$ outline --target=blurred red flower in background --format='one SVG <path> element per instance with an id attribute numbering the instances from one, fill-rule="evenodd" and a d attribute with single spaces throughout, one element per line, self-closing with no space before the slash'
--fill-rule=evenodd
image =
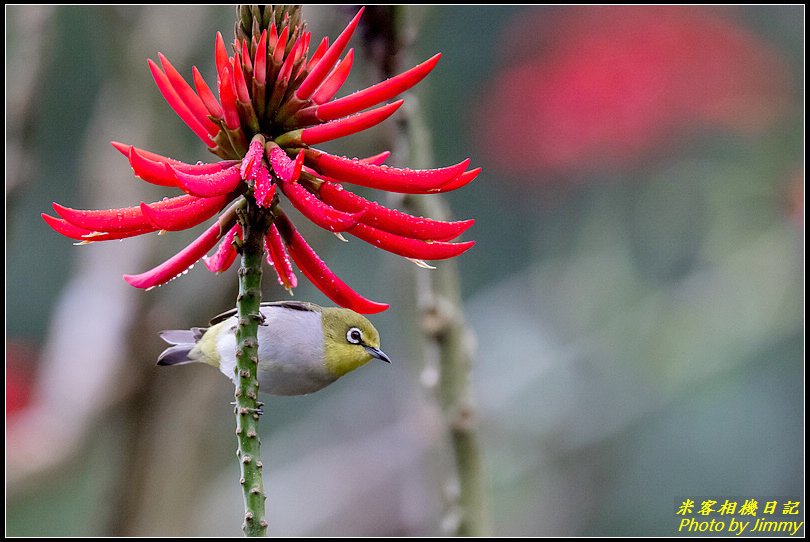
<path id="1" fill-rule="evenodd" d="M 5 407 L 6 417 L 10 418 L 28 406 L 30 402 L 35 378 L 35 368 L 37 364 L 38 350 L 34 345 L 16 340 L 7 340 L 6 345 L 5 390 Z"/>
<path id="2" fill-rule="evenodd" d="M 482 147 L 494 164 L 508 172 L 521 174 L 543 170 L 561 174 L 626 167 L 690 130 L 703 127 L 729 130 L 736 133 L 755 133 L 767 127 L 783 112 L 789 95 L 787 69 L 778 53 L 719 9 L 669 6 L 582 7 L 522 16 L 511 28 L 504 49 L 509 63 L 495 78 L 491 87 L 485 90 L 478 132 Z"/>

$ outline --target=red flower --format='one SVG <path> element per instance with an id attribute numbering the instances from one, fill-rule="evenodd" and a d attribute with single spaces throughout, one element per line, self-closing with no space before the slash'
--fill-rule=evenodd
<path id="1" fill-rule="evenodd" d="M 5 409 L 7 421 L 22 411 L 32 403 L 32 393 L 35 382 L 35 369 L 37 365 L 38 350 L 34 345 L 10 338 L 6 343 L 6 350 Z"/>
<path id="2" fill-rule="evenodd" d="M 160 91 L 171 107 L 221 161 L 207 164 L 188 164 L 114 141 L 112 145 L 127 157 L 135 175 L 148 182 L 181 190 L 185 195 L 127 208 L 104 210 L 75 210 L 53 203 L 58 217 L 42 216 L 55 231 L 84 243 L 124 238 L 159 231 L 191 228 L 219 215 L 203 234 L 174 257 L 144 274 L 123 276 L 126 281 L 139 288 L 152 288 L 176 278 L 220 243 L 214 255 L 204 260 L 211 272 L 224 272 L 236 258 L 236 244 L 242 235 L 236 212 L 250 198 L 272 211 L 274 219 L 266 235 L 265 251 L 281 285 L 290 290 L 298 284 L 289 257 L 322 292 L 338 304 L 366 313 L 380 312 L 389 306 L 360 296 L 334 275 L 301 236 L 279 206 L 279 192 L 306 218 L 330 232 L 351 234 L 382 249 L 416 260 L 448 259 L 467 251 L 475 242 L 450 242 L 469 228 L 474 221 L 445 222 L 412 216 L 368 200 L 343 188 L 346 183 L 400 193 L 425 194 L 454 190 L 475 179 L 481 168 L 468 171 L 469 159 L 445 168 L 426 170 L 399 169 L 382 165 L 389 152 L 364 159 L 349 159 L 321 151 L 312 146 L 353 134 L 383 122 L 404 103 L 400 100 L 374 107 L 413 87 L 435 67 L 439 54 L 397 76 L 345 97 L 334 99 L 352 68 L 353 50 L 340 58 L 361 18 L 362 8 L 332 44 L 325 37 L 310 57 L 311 34 L 285 14 L 272 13 L 274 22 L 261 30 L 256 24 L 250 37 L 239 29 L 230 57 L 219 32 L 215 42 L 218 98 L 193 66 L 193 88 L 161 53 L 158 64 L 149 59 L 148 65 Z"/>
<path id="3" fill-rule="evenodd" d="M 569 174 L 627 167 L 670 145 L 681 135 L 707 126 L 745 134 L 764 130 L 785 110 L 788 94 L 788 70 L 780 54 L 721 10 L 691 6 L 603 6 L 581 7 L 524 15 L 509 30 L 505 56 L 511 64 L 494 77 L 492 87 L 486 90 L 479 122 L 481 147 L 500 168 L 516 174 L 539 172 Z"/>

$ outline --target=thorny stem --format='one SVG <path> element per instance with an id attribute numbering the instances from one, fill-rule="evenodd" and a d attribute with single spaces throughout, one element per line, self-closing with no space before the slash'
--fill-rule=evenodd
<path id="1" fill-rule="evenodd" d="M 239 222 L 242 228 L 244 240 L 241 246 L 241 266 L 238 273 L 239 293 L 237 298 L 236 365 L 237 384 L 235 394 L 236 433 L 238 442 L 237 456 L 239 460 L 245 508 L 243 530 L 246 536 L 266 536 L 267 527 L 265 516 L 265 496 L 262 475 L 262 465 L 258 432 L 258 422 L 263 404 L 258 401 L 258 329 L 261 322 L 260 304 L 262 296 L 261 285 L 263 250 L 263 237 L 267 228 L 268 218 L 267 213 L 259 207 L 252 198 L 248 198 L 247 205 L 238 211 Z"/>
<path id="2" fill-rule="evenodd" d="M 259 206 L 253 196 L 247 196 L 247 205 L 237 211 L 239 223 L 243 233 L 243 240 L 238 248 L 241 255 L 241 266 L 239 270 L 239 293 L 237 299 L 236 362 L 235 372 L 237 383 L 235 393 L 238 449 L 237 456 L 239 460 L 245 510 L 243 529 L 246 536 L 253 537 L 266 536 L 267 522 L 265 518 L 265 495 L 262 476 L 262 465 L 258 432 L 258 422 L 263 404 L 258 401 L 259 384 L 258 379 L 259 348 L 258 337 L 259 326 L 264 324 L 260 310 L 262 294 L 261 283 L 264 252 L 264 238 L 273 219 L 272 211 Z M 261 29 L 269 27 L 273 17 L 279 18 L 276 23 L 281 25 L 283 16 L 289 15 L 289 19 L 283 22 L 293 28 L 300 24 L 300 6 L 282 6 L 279 10 L 268 6 L 237 6 L 236 36 L 247 41 Z"/>
<path id="3" fill-rule="evenodd" d="M 486 536 L 492 532 L 486 502 L 486 486 L 477 432 L 477 423 L 470 379 L 472 357 L 472 332 L 465 326 L 461 304 L 459 273 L 454 262 L 445 261 L 435 270 L 429 272 L 417 268 L 416 284 L 418 309 L 421 315 L 426 351 L 438 352 L 439 387 L 438 393 L 452 449 L 455 466 L 455 477 L 449 481 L 447 494 L 448 506 L 442 525 L 447 532 L 459 536 Z M 398 71 L 399 52 L 407 40 L 410 29 L 403 28 L 407 20 L 404 6 L 376 6 L 365 13 L 377 23 L 376 28 L 367 30 L 367 47 L 385 77 Z M 417 167 L 428 167 L 432 159 L 428 133 L 416 108 L 399 113 L 398 133 L 392 136 L 395 157 L 410 154 L 410 161 Z M 428 197 L 406 196 L 403 203 L 412 214 L 446 220 L 448 213 L 446 205 L 436 193 Z"/>
<path id="4" fill-rule="evenodd" d="M 416 268 L 417 307 L 421 314 L 421 324 L 428 349 L 438 352 L 439 387 L 438 394 L 452 448 L 457 480 L 450 480 L 447 489 L 448 509 L 443 522 L 443 528 L 458 536 L 487 536 L 491 531 L 486 502 L 486 486 L 477 432 L 477 422 L 470 380 L 473 354 L 472 332 L 465 326 L 459 290 L 460 282 L 456 262 L 444 262 L 435 270 L 429 272 Z M 435 195 L 430 198 L 407 197 L 404 202 L 409 211 L 420 215 L 446 218 L 445 206 L 435 200 Z"/>

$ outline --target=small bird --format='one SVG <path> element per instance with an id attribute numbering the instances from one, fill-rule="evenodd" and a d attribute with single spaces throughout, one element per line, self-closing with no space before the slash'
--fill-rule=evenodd
<path id="1" fill-rule="evenodd" d="M 349 309 L 333 307 L 321 307 L 313 303 L 292 301 L 262 303 L 260 309 L 263 319 L 258 331 L 259 347 L 258 379 L 260 391 L 275 395 L 300 395 L 314 392 L 332 383 L 342 376 L 375 359 L 390 363 L 390 358 L 381 350 L 379 333 L 365 317 Z M 157 365 L 176 365 L 199 362 L 214 366 L 236 383 L 235 365 L 237 316 L 235 308 L 212 319 L 211 327 L 186 330 L 167 330 L 160 333 L 162 339 L 172 345 L 161 353 Z"/>

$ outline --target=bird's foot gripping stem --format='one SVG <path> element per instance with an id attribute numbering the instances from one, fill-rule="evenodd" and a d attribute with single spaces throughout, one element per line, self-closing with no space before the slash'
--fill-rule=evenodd
<path id="1" fill-rule="evenodd" d="M 260 416 L 264 413 L 263 409 L 264 403 L 258 402 L 256 408 L 240 407 L 238 411 L 239 414 Z M 237 402 L 236 401 L 230 403 L 234 408 L 235 412 L 237 411 Z"/>

